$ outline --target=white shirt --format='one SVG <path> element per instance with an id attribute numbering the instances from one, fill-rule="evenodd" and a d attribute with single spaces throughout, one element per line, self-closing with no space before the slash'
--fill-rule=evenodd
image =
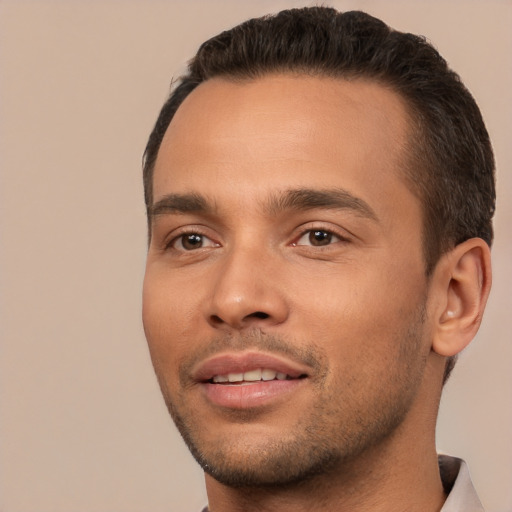
<path id="1" fill-rule="evenodd" d="M 483 506 L 478 497 L 472 482 L 467 464 L 462 460 L 457 458 L 444 455 L 440 455 L 438 458 L 441 476 L 445 490 L 445 492 L 449 493 L 441 512 L 485 512 Z"/>

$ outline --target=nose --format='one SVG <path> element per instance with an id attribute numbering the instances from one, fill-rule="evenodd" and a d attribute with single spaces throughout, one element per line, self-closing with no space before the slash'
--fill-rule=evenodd
<path id="1" fill-rule="evenodd" d="M 275 261 L 276 257 L 268 254 L 247 250 L 243 250 L 226 255 L 216 268 L 217 275 L 215 279 L 211 296 L 206 312 L 208 321 L 213 328 L 229 331 L 256 328 L 263 329 L 283 323 L 288 317 L 289 313 L 287 301 L 281 286 L 279 266 Z"/>

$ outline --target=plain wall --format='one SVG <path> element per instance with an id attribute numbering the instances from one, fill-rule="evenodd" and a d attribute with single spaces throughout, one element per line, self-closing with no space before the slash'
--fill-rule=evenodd
<path id="1" fill-rule="evenodd" d="M 0 4 L 0 421 L 0 512 L 75 512 L 195 511 L 206 503 L 201 472 L 185 449 L 165 409 L 149 359 L 140 320 L 141 295 L 146 239 L 140 165 L 142 152 L 173 75 L 178 75 L 201 41 L 249 17 L 307 3 L 290 1 L 155 1 L 0 0 Z M 512 187 L 510 135 L 512 131 L 512 3 L 508 1 L 347 1 L 327 1 L 343 11 L 360 7 L 398 29 L 426 35 L 460 74 L 481 107 L 494 144 L 498 168 L 498 206 L 494 260 L 495 282 L 480 334 L 462 356 L 442 400 L 438 436 L 439 449 L 466 458 L 487 512 L 512 511 L 512 309 Z"/>

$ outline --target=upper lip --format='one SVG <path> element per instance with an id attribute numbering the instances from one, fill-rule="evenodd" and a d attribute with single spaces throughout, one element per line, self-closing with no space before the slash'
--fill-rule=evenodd
<path id="1" fill-rule="evenodd" d="M 192 372 L 193 379 L 198 382 L 204 382 L 208 381 L 217 375 L 226 375 L 232 373 L 242 373 L 256 369 L 269 369 L 286 374 L 292 378 L 297 378 L 301 376 L 308 375 L 308 368 L 304 365 L 276 355 L 260 352 L 250 351 L 252 352 L 234 352 L 219 354 L 211 357 L 200 363 L 196 369 Z"/>

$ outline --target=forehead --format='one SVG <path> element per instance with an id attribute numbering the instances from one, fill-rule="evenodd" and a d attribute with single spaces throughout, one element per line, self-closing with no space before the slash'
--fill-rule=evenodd
<path id="1" fill-rule="evenodd" d="M 356 194 L 383 196 L 391 190 L 407 191 L 400 169 L 405 165 L 405 148 L 408 135 L 407 110 L 404 102 L 397 94 L 381 85 L 369 81 L 298 75 L 271 75 L 253 80 L 233 81 L 217 78 L 204 82 L 189 95 L 177 111 L 165 134 L 155 165 L 154 180 L 154 201 L 168 193 L 201 191 L 207 195 L 250 196 L 266 189 L 302 187 L 342 187 Z"/>

